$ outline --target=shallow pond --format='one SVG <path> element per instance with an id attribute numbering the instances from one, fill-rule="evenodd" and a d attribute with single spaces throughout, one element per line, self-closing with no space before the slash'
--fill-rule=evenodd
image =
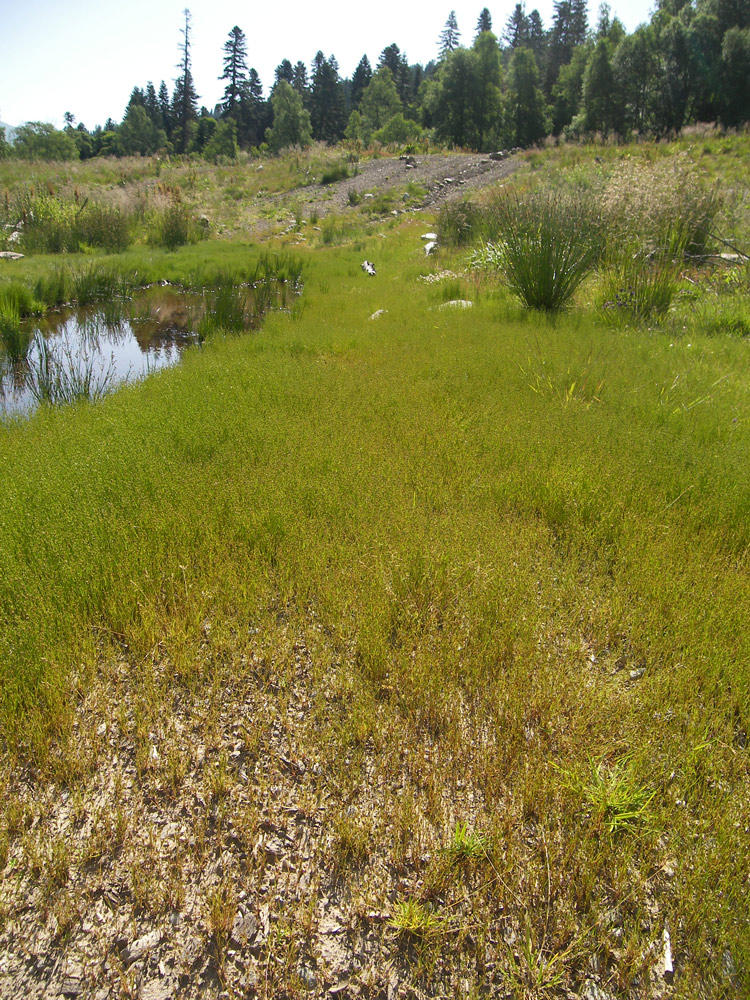
<path id="1" fill-rule="evenodd" d="M 204 307 L 202 297 L 172 287 L 155 286 L 136 292 L 132 300 L 82 308 L 66 308 L 29 321 L 22 326 L 22 333 L 30 340 L 24 358 L 13 361 L 0 346 L 0 415 L 7 417 L 28 414 L 38 405 L 52 368 L 60 391 L 85 387 L 87 396 L 96 397 L 124 382 L 134 380 L 176 363 L 185 349 L 200 342 L 197 326 Z"/>

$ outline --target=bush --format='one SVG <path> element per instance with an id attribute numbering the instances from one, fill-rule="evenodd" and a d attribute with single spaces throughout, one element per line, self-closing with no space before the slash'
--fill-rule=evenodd
<path id="1" fill-rule="evenodd" d="M 599 216 L 576 196 L 560 196 L 543 189 L 522 196 L 506 195 L 493 207 L 502 235 L 497 243 L 488 245 L 474 257 L 475 266 L 501 269 L 511 289 L 527 307 L 552 312 L 558 311 L 566 307 L 575 291 L 600 258 L 603 244 L 603 234 Z"/>

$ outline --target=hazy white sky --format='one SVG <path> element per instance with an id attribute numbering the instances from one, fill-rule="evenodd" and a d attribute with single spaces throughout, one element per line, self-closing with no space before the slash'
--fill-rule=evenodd
<path id="1" fill-rule="evenodd" d="M 185 0 L 53 0 L 0 0 L 0 120 L 12 125 L 39 120 L 62 126 L 64 112 L 69 110 L 90 129 L 108 119 L 121 120 L 132 88 L 165 80 L 171 92 L 177 73 Z M 381 51 L 394 41 L 411 63 L 426 63 L 437 56 L 439 36 L 451 9 L 455 10 L 463 44 L 471 44 L 481 8 L 489 7 L 495 32 L 500 35 L 515 4 L 509 0 L 445 0 L 445 6 L 413 0 L 285 0 L 275 3 L 248 4 L 227 0 L 190 0 L 193 75 L 201 103 L 210 108 L 222 97 L 224 84 L 217 79 L 222 72 L 223 44 L 235 24 L 247 35 L 248 64 L 257 69 L 267 95 L 274 78 L 274 68 L 285 58 L 309 66 L 318 49 L 337 58 L 341 76 L 350 76 L 364 53 L 374 66 Z M 629 32 L 648 19 L 654 0 L 610 0 L 610 5 Z M 552 20 L 553 0 L 526 1 L 527 12 L 537 6 L 546 28 Z M 596 21 L 599 0 L 589 5 L 591 22 Z"/>

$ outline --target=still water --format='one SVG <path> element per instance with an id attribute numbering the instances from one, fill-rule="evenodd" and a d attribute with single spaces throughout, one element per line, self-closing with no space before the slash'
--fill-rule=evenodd
<path id="1" fill-rule="evenodd" d="M 85 380 L 95 396 L 124 382 L 135 380 L 178 362 L 184 350 L 201 342 L 196 329 L 202 299 L 170 287 L 157 286 L 139 291 L 131 301 L 83 308 L 69 308 L 34 319 L 24 326 L 29 338 L 29 346 L 24 357 L 13 362 L 0 347 L 0 416 L 9 417 L 27 415 L 38 406 L 40 368 L 48 361 L 59 367 L 59 376 L 72 382 Z"/>

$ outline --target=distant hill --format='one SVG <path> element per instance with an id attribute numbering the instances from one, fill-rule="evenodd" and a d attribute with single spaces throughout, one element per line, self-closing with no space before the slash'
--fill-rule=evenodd
<path id="1" fill-rule="evenodd" d="M 16 132 L 16 128 L 4 122 L 0 121 L 0 128 L 5 128 L 5 137 L 7 141 L 12 143 L 14 141 Z"/>

